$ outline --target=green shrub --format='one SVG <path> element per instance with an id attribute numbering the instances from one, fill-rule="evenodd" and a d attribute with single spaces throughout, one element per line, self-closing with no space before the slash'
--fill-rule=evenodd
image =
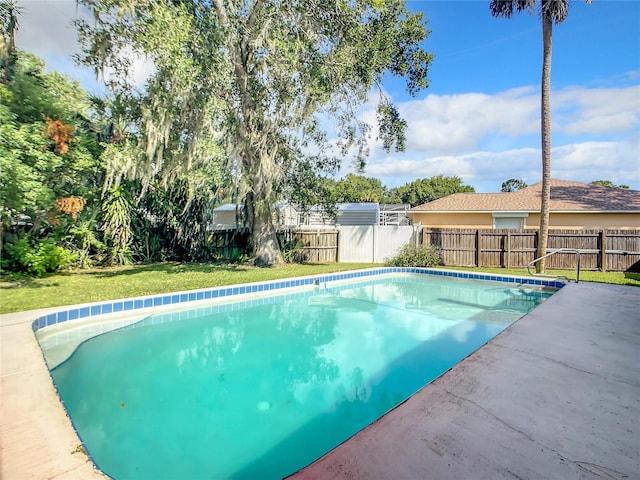
<path id="1" fill-rule="evenodd" d="M 26 238 L 22 238 L 14 242 L 6 245 L 2 263 L 3 270 L 26 273 L 30 275 L 40 277 L 46 274 L 65 270 L 77 264 L 78 258 L 78 254 L 59 246 L 51 239 L 38 242 L 35 246 L 31 246 Z"/>
<path id="2" fill-rule="evenodd" d="M 28 255 L 32 252 L 33 248 L 25 236 L 14 241 L 4 243 L 1 259 L 1 266 L 3 271 L 8 272 L 27 272 L 28 268 Z"/>
<path id="3" fill-rule="evenodd" d="M 46 240 L 38 244 L 31 255 L 29 255 L 29 272 L 37 276 L 42 276 L 47 273 L 51 273 L 66 270 L 77 264 L 78 260 L 78 254 L 58 245 L 52 240 Z"/>
<path id="4" fill-rule="evenodd" d="M 64 239 L 64 245 L 69 251 L 77 254 L 77 266 L 81 268 L 89 268 L 93 266 L 94 259 L 100 261 L 106 247 L 96 236 L 94 227 L 92 228 L 94 221 L 89 219 L 89 221 L 79 222 L 70 226 L 67 235 Z"/>
<path id="5" fill-rule="evenodd" d="M 418 246 L 408 243 L 401 247 L 394 257 L 386 261 L 386 266 L 419 267 L 433 267 L 441 264 L 442 260 L 441 256 L 436 246 L 432 245 L 427 247 L 423 246 Z"/>

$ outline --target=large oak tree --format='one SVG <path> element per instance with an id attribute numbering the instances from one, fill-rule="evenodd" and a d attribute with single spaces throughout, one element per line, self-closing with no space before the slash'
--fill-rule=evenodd
<path id="1" fill-rule="evenodd" d="M 238 198 L 244 201 L 252 231 L 252 246 L 257 264 L 273 264 L 282 261 L 270 210 L 274 202 L 318 173 L 335 171 L 339 158 L 351 152 L 359 165 L 365 160 L 370 129 L 362 120 L 361 109 L 376 90 L 378 94 L 377 116 L 380 140 L 386 148 L 403 149 L 406 124 L 381 88 L 384 75 L 405 77 L 410 95 L 426 87 L 431 56 L 420 47 L 429 33 L 420 14 L 410 14 L 402 0 L 213 0 L 209 1 L 127 0 L 81 0 L 94 11 L 94 21 L 78 23 L 83 50 L 80 61 L 105 74 L 111 89 L 118 95 L 139 99 L 139 123 L 130 131 L 138 134 L 144 157 L 128 163 L 140 176 L 165 172 L 166 177 L 204 163 L 222 162 L 235 177 Z M 132 53 L 150 59 L 154 69 L 143 92 L 137 92 L 127 81 Z"/>

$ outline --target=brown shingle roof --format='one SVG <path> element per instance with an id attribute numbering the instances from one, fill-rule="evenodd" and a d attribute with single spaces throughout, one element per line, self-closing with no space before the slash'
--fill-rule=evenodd
<path id="1" fill-rule="evenodd" d="M 640 211 L 640 191 L 606 187 L 576 182 L 551 179 L 550 212 L 569 211 L 573 212 Z M 540 182 L 515 192 L 501 193 L 457 193 L 413 208 L 408 212 L 488 212 L 505 211 L 540 212 L 542 182 Z"/>

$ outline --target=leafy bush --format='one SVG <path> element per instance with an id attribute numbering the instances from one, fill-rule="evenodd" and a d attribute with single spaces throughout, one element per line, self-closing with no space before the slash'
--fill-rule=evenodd
<path id="1" fill-rule="evenodd" d="M 1 266 L 3 271 L 14 272 L 26 272 L 28 268 L 28 255 L 32 252 L 33 248 L 25 237 L 17 239 L 14 241 L 4 243 L 1 259 L 2 259 Z"/>
<path id="2" fill-rule="evenodd" d="M 90 220 L 83 222 L 79 222 L 70 226 L 68 230 L 68 234 L 65 238 L 65 246 L 69 248 L 70 252 L 77 253 L 77 265 L 81 268 L 88 268 L 93 266 L 94 259 L 100 259 L 106 247 L 96 236 L 93 228 L 94 220 Z"/>
<path id="3" fill-rule="evenodd" d="M 423 246 L 418 246 L 408 243 L 401 247 L 394 257 L 386 261 L 386 266 L 419 267 L 433 267 L 441 264 L 441 256 L 436 246 L 432 245 L 427 247 Z"/>
<path id="4" fill-rule="evenodd" d="M 46 240 L 38 244 L 32 253 L 28 256 L 29 268 L 28 272 L 38 276 L 42 276 L 47 273 L 51 273 L 68 269 L 76 264 L 78 260 L 78 254 L 74 253 L 67 249 L 57 245 L 53 240 Z"/>
<path id="5" fill-rule="evenodd" d="M 39 242 L 35 246 L 31 246 L 25 237 L 5 246 L 6 256 L 3 257 L 2 268 L 16 272 L 24 272 L 30 275 L 39 277 L 49 273 L 65 270 L 75 265 L 78 260 L 78 254 L 59 246 L 51 239 Z"/>

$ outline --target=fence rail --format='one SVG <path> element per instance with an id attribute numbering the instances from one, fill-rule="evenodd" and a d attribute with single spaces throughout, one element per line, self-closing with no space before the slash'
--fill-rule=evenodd
<path id="1" fill-rule="evenodd" d="M 316 262 L 338 262 L 338 257 L 339 233 L 337 229 L 329 228 L 309 229 L 289 229 L 281 232 L 286 243 L 292 245 L 298 245 L 299 249 L 293 249 L 294 261 Z"/>
<path id="2" fill-rule="evenodd" d="M 224 260 L 234 260 L 238 258 L 247 251 L 247 244 L 250 233 L 247 228 L 236 229 L 214 230 L 209 233 L 209 239 L 208 246 L 213 258 Z"/>
<path id="3" fill-rule="evenodd" d="M 288 228 L 280 230 L 277 233 L 281 245 L 285 246 L 285 253 L 290 249 L 295 261 L 318 262 L 338 262 L 338 245 L 339 233 L 337 229 L 331 228 L 327 229 L 323 228 L 309 229 Z M 248 243 L 250 232 L 246 227 L 238 230 L 233 229 L 217 230 L 211 232 L 209 238 L 209 248 L 214 258 L 225 260 L 233 260 L 244 254 L 249 254 Z"/>
<path id="4" fill-rule="evenodd" d="M 455 266 L 502 267 L 506 268 L 524 267 L 535 258 L 538 239 L 538 230 L 474 229 L 448 229 L 422 228 L 422 245 L 434 244 L 441 250 L 444 266 Z M 640 229 L 629 229 L 625 230 L 550 230 L 547 245 L 549 251 L 562 248 L 575 249 L 581 253 L 582 270 L 623 271 L 637 271 L 640 267 Z M 547 259 L 547 269 L 575 269 L 575 255 L 568 253 L 559 253 Z"/>

